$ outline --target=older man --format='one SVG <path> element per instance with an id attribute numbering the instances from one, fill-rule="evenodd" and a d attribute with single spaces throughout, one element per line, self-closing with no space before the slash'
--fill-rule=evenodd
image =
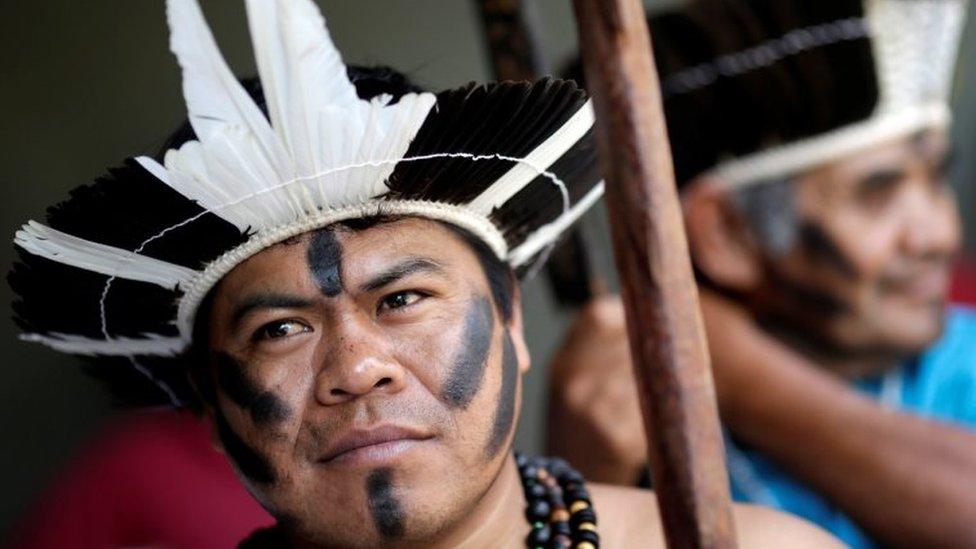
<path id="1" fill-rule="evenodd" d="M 565 227 L 593 203 L 601 188 L 588 135 L 592 120 L 584 94 L 572 83 L 560 81 L 474 85 L 436 95 L 420 91 L 391 71 L 346 69 L 311 0 L 254 0 L 246 3 L 260 80 L 244 88 L 227 69 L 194 0 L 169 0 L 170 43 L 182 67 L 190 124 L 171 138 L 162 161 L 139 157 L 51 210 L 47 225 L 30 222 L 16 236 L 24 257 L 10 278 L 21 299 L 15 307 L 26 338 L 65 351 L 99 357 L 99 370 L 110 377 L 138 371 L 174 403 L 194 405 L 213 420 L 218 440 L 250 492 L 279 522 L 245 540 L 245 547 L 319 546 L 368 547 L 534 547 L 659 546 L 664 543 L 651 493 L 589 485 L 565 461 L 512 455 L 511 444 L 520 409 L 521 376 L 529 367 L 514 270 L 532 265 Z M 824 546 L 834 542 L 819 530 L 768 511 L 737 509 L 741 539 L 747 547 Z"/>
<path id="2" fill-rule="evenodd" d="M 950 162 L 947 99 L 964 2 L 883 0 L 837 2 L 704 0 L 651 20 L 693 262 L 698 272 L 720 407 L 731 436 L 727 443 L 729 471 L 737 498 L 779 507 L 819 523 L 855 547 L 883 545 L 919 547 L 976 546 L 976 435 L 976 316 L 970 310 L 946 308 L 950 263 L 960 244 L 959 217 L 946 174 Z M 601 298 L 582 313 L 554 364 L 550 450 L 570 458 L 594 479 L 633 483 L 644 461 L 642 436 L 628 369 L 621 311 L 612 298 Z"/>

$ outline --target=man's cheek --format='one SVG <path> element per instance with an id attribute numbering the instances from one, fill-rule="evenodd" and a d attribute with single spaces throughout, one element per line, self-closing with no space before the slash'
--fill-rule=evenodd
<path id="1" fill-rule="evenodd" d="M 449 407 L 466 409 L 482 387 L 494 332 L 494 320 L 493 307 L 490 299 L 482 296 L 476 298 L 469 304 L 464 323 L 464 327 L 458 340 L 452 346 L 455 351 L 441 389 L 441 398 Z"/>

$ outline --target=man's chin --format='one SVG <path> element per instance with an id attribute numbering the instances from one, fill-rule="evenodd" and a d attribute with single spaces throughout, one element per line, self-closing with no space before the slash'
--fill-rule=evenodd
<path id="1" fill-rule="evenodd" d="M 884 327 L 883 336 L 888 346 L 905 355 L 916 355 L 924 351 L 940 338 L 944 329 L 946 316 L 947 306 L 944 300 L 910 307 L 900 307 L 883 315 L 881 321 Z"/>

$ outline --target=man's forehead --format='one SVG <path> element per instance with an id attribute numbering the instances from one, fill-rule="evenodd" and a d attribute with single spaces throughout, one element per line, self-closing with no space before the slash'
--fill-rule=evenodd
<path id="1" fill-rule="evenodd" d="M 462 264 L 468 255 L 476 262 L 474 255 L 454 233 L 438 222 L 416 217 L 405 217 L 364 226 L 338 224 L 297 235 L 265 249 L 243 262 L 225 277 L 225 281 L 235 286 L 253 279 L 264 280 L 287 278 L 306 279 L 309 271 L 309 249 L 318 233 L 327 232 L 337 243 L 334 259 L 339 262 L 344 276 L 352 280 L 380 271 L 405 258 L 427 258 L 445 268 Z"/>

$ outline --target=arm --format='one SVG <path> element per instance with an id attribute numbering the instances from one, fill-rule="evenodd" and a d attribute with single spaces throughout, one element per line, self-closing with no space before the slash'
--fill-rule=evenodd
<path id="1" fill-rule="evenodd" d="M 648 548 L 665 548 L 665 542 L 658 510 L 659 504 L 653 491 L 596 484 L 590 484 L 590 493 L 599 516 L 601 541 L 606 547 L 636 547 L 636 540 L 640 540 L 640 546 Z M 832 549 L 845 547 L 838 540 L 822 529 L 797 517 L 759 506 L 736 504 L 731 507 L 736 524 L 738 546 L 747 549 Z"/>
<path id="2" fill-rule="evenodd" d="M 550 367 L 549 408 L 547 426 L 547 453 L 566 457 L 588 479 L 595 482 L 633 486 L 641 470 L 647 464 L 646 441 L 641 422 L 637 395 L 633 378 L 623 310 L 618 297 L 602 296 L 591 300 L 579 311 L 562 344 L 555 354 Z"/>
<path id="3" fill-rule="evenodd" d="M 714 296 L 704 296 L 703 305 L 715 362 L 716 379 L 723 416 L 729 428 L 834 502 L 882 542 L 892 546 L 917 547 L 976 547 L 976 434 L 955 427 L 886 409 L 866 398 L 761 332 L 748 317 L 734 306 Z"/>

